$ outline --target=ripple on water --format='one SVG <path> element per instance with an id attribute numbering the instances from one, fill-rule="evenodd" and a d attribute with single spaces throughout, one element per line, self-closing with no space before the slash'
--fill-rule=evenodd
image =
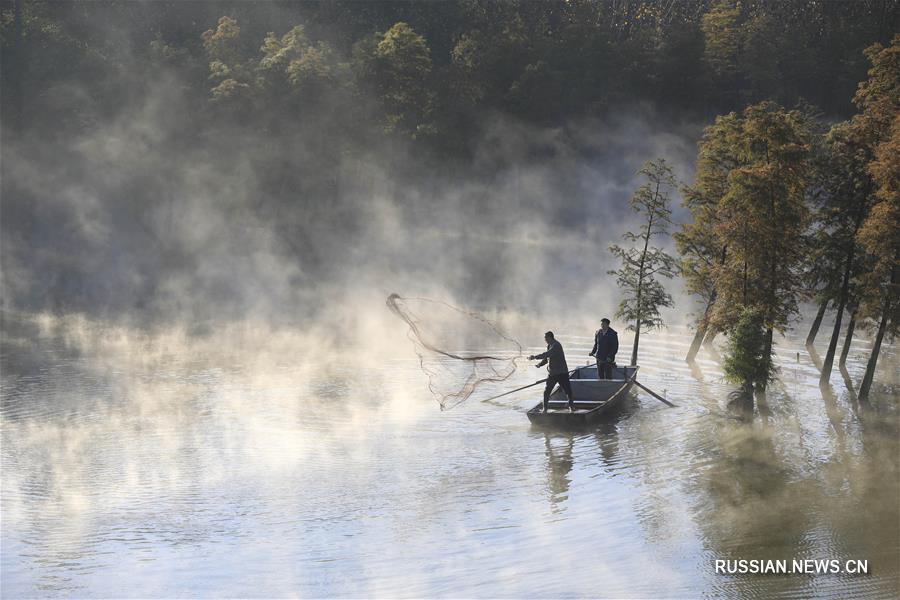
<path id="1" fill-rule="evenodd" d="M 693 366 L 682 361 L 692 338 L 687 331 L 642 338 L 641 381 L 679 405 L 671 410 L 644 393 L 635 393 L 621 412 L 592 432 L 568 433 L 533 430 L 522 413 L 539 399 L 539 388 L 487 404 L 477 400 L 534 381 L 535 370 L 522 370 L 502 385 L 486 386 L 465 404 L 443 413 L 428 395 L 417 361 L 387 359 L 380 365 L 293 363 L 259 349 L 217 361 L 212 354 L 170 351 L 158 360 L 136 352 L 111 352 L 43 338 L 2 352 L 2 557 L 3 594 L 11 597 L 53 595 L 96 596 L 148 595 L 343 596 L 641 596 L 646 597 L 897 596 L 900 553 L 897 396 L 881 386 L 873 408 L 863 408 L 845 391 L 839 374 L 824 396 L 818 385 L 817 360 L 790 337 L 777 345 L 782 378 L 767 393 L 767 409 L 746 420 L 728 410 L 726 385 L 716 355 L 703 349 Z M 712 572 L 715 558 L 780 558 L 869 558 L 872 576 L 725 576 Z M 858 383 L 864 366 L 866 342 L 855 343 L 846 373 Z M 881 378 L 896 388 L 897 351 L 888 347 Z M 563 339 L 571 356 L 586 355 L 591 339 Z"/>

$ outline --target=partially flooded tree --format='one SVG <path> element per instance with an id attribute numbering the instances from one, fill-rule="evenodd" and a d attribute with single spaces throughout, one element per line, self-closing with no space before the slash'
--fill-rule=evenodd
<path id="1" fill-rule="evenodd" d="M 886 334 L 890 339 L 900 333 L 900 113 L 893 121 L 891 137 L 876 148 L 876 158 L 870 165 L 870 172 L 878 185 L 875 204 L 857 235 L 858 241 L 872 257 L 872 265 L 861 279 L 860 315 L 878 323 L 876 335 L 859 393 L 859 398 L 865 400 L 869 395 L 882 343 Z"/>
<path id="2" fill-rule="evenodd" d="M 774 330 L 785 331 L 791 317 L 797 313 L 798 300 L 802 292 L 800 270 L 804 256 L 804 236 L 809 212 L 805 202 L 809 149 L 807 128 L 802 114 L 796 111 L 786 111 L 770 101 L 746 108 L 740 118 L 740 125 L 731 132 L 730 139 L 740 165 L 730 172 L 727 179 L 727 189 L 718 207 L 716 233 L 722 245 L 728 247 L 727 257 L 715 270 L 714 275 L 718 297 L 711 316 L 711 326 L 731 335 L 745 309 L 751 308 L 761 313 L 765 327 L 765 360 L 771 361 Z"/>
<path id="3" fill-rule="evenodd" d="M 850 317 L 845 335 L 844 341 L 839 359 L 839 368 L 844 369 L 853 338 L 856 326 L 856 321 L 858 314 L 858 302 L 855 296 L 852 293 L 850 297 L 849 311 Z"/>
<path id="4" fill-rule="evenodd" d="M 704 307 L 702 315 L 697 320 L 696 331 L 686 358 L 689 362 L 694 359 L 708 331 L 710 312 L 716 300 L 715 270 L 726 258 L 728 247 L 716 234 L 718 219 L 718 206 L 727 190 L 727 176 L 739 164 L 730 142 L 734 129 L 740 124 L 734 113 L 717 118 L 714 124 L 706 128 L 699 146 L 699 154 L 694 184 L 683 188 L 684 199 L 683 204 L 691 214 L 693 220 L 682 225 L 680 230 L 673 235 L 681 258 L 681 274 L 684 278 L 687 291 L 699 297 Z"/>
<path id="5" fill-rule="evenodd" d="M 866 170 L 867 163 L 871 160 L 871 151 L 858 124 L 856 120 L 835 125 L 826 137 L 824 158 L 818 166 L 816 179 L 818 206 L 817 214 L 820 225 L 812 258 L 818 263 L 830 268 L 822 269 L 825 288 L 830 290 L 835 304 L 836 314 L 833 329 L 820 376 L 820 384 L 827 384 L 830 378 L 845 309 L 850 301 L 852 275 L 860 265 L 858 245 L 856 235 L 868 212 L 873 191 L 872 180 Z"/>
<path id="6" fill-rule="evenodd" d="M 858 396 L 864 401 L 869 395 L 884 337 L 893 338 L 900 330 L 900 230 L 900 33 L 887 48 L 878 43 L 867 49 L 866 53 L 872 63 L 868 80 L 861 84 L 854 100 L 862 112 L 858 119 L 860 127 L 872 142 L 875 156 L 866 168 L 876 187 L 873 205 L 856 235 L 856 240 L 867 253 L 869 262 L 859 281 L 859 313 L 866 323 L 877 323 L 876 335 Z"/>
<path id="7" fill-rule="evenodd" d="M 829 303 L 829 298 L 823 294 L 819 294 L 815 296 L 818 304 L 818 309 L 811 325 L 805 342 L 807 346 L 811 346 L 814 342 L 816 338 Z"/>
<path id="8" fill-rule="evenodd" d="M 615 315 L 629 322 L 628 329 L 635 331 L 631 362 L 632 366 L 637 363 L 640 334 L 643 329 L 661 328 L 664 324 L 659 312 L 660 308 L 672 306 L 672 298 L 659 281 L 659 277 L 673 278 L 677 264 L 675 259 L 660 248 L 651 245 L 652 238 L 666 235 L 671 224 L 670 193 L 677 186 L 671 169 L 663 159 L 646 163 L 638 173 L 646 177 L 647 182 L 636 190 L 630 201 L 632 208 L 645 220 L 637 233 L 628 232 L 623 235 L 623 239 L 636 245 L 628 248 L 613 245 L 608 249 L 621 260 L 622 266 L 616 270 L 612 270 L 608 273 L 616 276 L 618 285 L 625 293 Z"/>
<path id="9" fill-rule="evenodd" d="M 708 316 L 716 297 L 715 281 L 712 275 L 717 259 L 718 244 L 708 216 L 715 211 L 705 206 L 702 197 L 697 194 L 692 194 L 690 189 L 685 189 L 685 204 L 694 215 L 694 221 L 682 225 L 682 230 L 673 235 L 681 257 L 680 274 L 684 277 L 686 291 L 697 296 L 703 305 L 703 312 L 697 317 L 695 333 L 686 357 L 687 362 L 693 361 L 707 332 Z"/>

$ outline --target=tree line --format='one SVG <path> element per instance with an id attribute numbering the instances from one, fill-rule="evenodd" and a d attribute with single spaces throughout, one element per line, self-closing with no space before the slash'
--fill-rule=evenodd
<path id="1" fill-rule="evenodd" d="M 835 307 L 835 320 L 819 381 L 828 386 L 845 313 L 850 314 L 839 363 L 843 366 L 857 324 L 875 332 L 874 341 L 857 397 L 868 398 L 882 343 L 900 330 L 900 65 L 900 36 L 896 35 L 889 46 L 874 44 L 864 51 L 872 65 L 853 98 L 858 113 L 826 129 L 813 109 L 786 109 L 769 100 L 718 117 L 703 131 L 694 182 L 683 187 L 684 204 L 693 219 L 674 234 L 687 290 L 699 299 L 702 309 L 686 360 L 694 360 L 702 342 L 722 333 L 729 337 L 723 365 L 726 377 L 741 384 L 748 397 L 774 379 L 773 333 L 786 331 L 799 314 L 798 303 L 815 297 L 821 304 L 808 341 L 811 345 L 827 305 Z M 646 220 L 639 234 L 625 234 L 639 246 L 626 252 L 614 245 L 611 250 L 624 264 L 616 273 L 625 293 L 618 315 L 628 319 L 635 334 L 632 362 L 636 362 L 640 330 L 660 326 L 659 309 L 673 303 L 654 276 L 673 277 L 672 257 L 647 244 L 653 235 L 665 233 L 669 221 L 668 194 L 677 186 L 670 170 L 662 160 L 644 166 L 647 184 L 638 189 L 631 202 Z"/>
<path id="2" fill-rule="evenodd" d="M 137 89 L 152 90 L 163 68 L 183 75 L 205 127 L 225 122 L 272 129 L 329 115 L 343 126 L 342 136 L 352 140 L 359 132 L 413 139 L 442 153 L 465 153 L 478 129 L 478 117 L 496 110 L 529 122 L 554 125 L 582 116 L 606 115 L 634 102 L 645 102 L 672 115 L 713 116 L 769 99 L 789 107 L 803 100 L 831 115 L 849 115 L 852 92 L 866 70 L 861 50 L 876 40 L 886 44 L 898 25 L 900 9 L 896 0 L 762 2 L 725 0 L 577 0 L 538 2 L 519 0 L 463 0 L 443 2 L 189 2 L 67 3 L 18 0 L 3 3 L 0 18 L 3 51 L 3 101 L 19 121 L 34 126 L 57 117 L 56 126 L 83 127 L 114 114 Z M 74 82 L 88 91 L 64 99 L 52 97 L 53 91 Z"/>

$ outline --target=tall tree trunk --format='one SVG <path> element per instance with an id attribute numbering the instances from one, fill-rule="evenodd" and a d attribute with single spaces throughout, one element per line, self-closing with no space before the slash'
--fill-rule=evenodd
<path id="1" fill-rule="evenodd" d="M 632 366 L 637 364 L 638 347 L 640 332 L 639 323 L 636 329 L 631 360 L 631 364 Z"/>
<path id="2" fill-rule="evenodd" d="M 842 316 L 845 304 L 843 293 L 838 304 L 834 325 L 831 337 L 825 357 L 820 375 L 820 385 L 827 385 L 829 382 L 838 340 L 842 322 Z"/>
<path id="3" fill-rule="evenodd" d="M 828 304 L 828 300 L 824 300 L 820 305 L 807 337 L 806 340 L 806 345 L 811 345 L 813 344 L 818 332 L 825 312 Z"/>
<path id="4" fill-rule="evenodd" d="M 706 306 L 703 317 L 697 322 L 697 329 L 685 360 L 688 362 L 692 362 L 698 353 L 708 328 L 708 316 L 711 309 L 716 298 L 716 293 L 713 292 Z"/>
<path id="5" fill-rule="evenodd" d="M 873 347 L 866 368 L 865 374 L 859 390 L 858 399 L 862 401 L 868 400 L 869 392 L 873 381 L 874 373 L 877 363 L 884 334 L 886 329 L 888 318 L 888 310 L 884 309 Z"/>
<path id="6" fill-rule="evenodd" d="M 697 330 L 691 344 L 686 360 L 688 362 L 692 362 L 695 358 L 700 348 L 703 343 L 708 331 L 708 317 L 717 297 L 717 290 L 713 288 L 710 298 L 705 309 L 703 319 L 698 323 Z M 726 261 L 728 245 L 727 244 L 722 247 L 719 264 L 724 265 Z M 711 338 L 708 343 L 711 343 Z"/>
<path id="7" fill-rule="evenodd" d="M 641 321 L 641 292 L 643 275 L 642 277 L 642 273 L 639 277 L 639 281 L 637 295 L 637 316 L 635 324 L 635 334 L 633 342 L 633 347 L 631 359 L 631 364 L 632 366 L 637 364 L 638 349 L 639 344 Z M 641 274 L 643 270 L 643 257 L 641 263 Z"/>
<path id="8" fill-rule="evenodd" d="M 687 355 L 685 359 L 687 362 L 693 362 L 699 350 L 706 333 L 707 327 L 704 320 L 700 320 L 697 325 L 697 329 L 694 336 Z"/>
<path id="9" fill-rule="evenodd" d="M 839 366 L 843 367 L 846 363 L 846 359 L 848 355 L 855 329 L 855 325 L 856 307 L 851 312 L 843 346 L 839 359 Z"/>
<path id="10" fill-rule="evenodd" d="M 866 401 L 872 384 L 879 354 L 884 335 L 892 307 L 892 299 L 889 293 L 886 293 L 882 307 L 882 313 L 877 334 L 867 365 L 863 380 L 860 387 L 858 398 L 861 401 Z M 890 283 L 890 289 L 895 285 L 897 278 L 897 268 L 895 267 L 891 270 Z"/>
<path id="11" fill-rule="evenodd" d="M 638 283 L 636 301 L 636 313 L 635 334 L 631 361 L 631 365 L 637 365 L 638 348 L 639 344 L 640 330 L 642 318 L 642 293 L 645 261 L 649 245 L 649 240 L 652 234 L 653 216 L 651 211 L 648 221 L 646 233 L 644 237 L 645 244 L 641 256 L 639 267 Z M 657 184 L 656 192 L 657 196 L 659 192 L 659 184 Z"/>
<path id="12" fill-rule="evenodd" d="M 838 307 L 832 334 L 820 376 L 820 385 L 825 385 L 829 382 L 841 326 L 842 316 L 849 294 L 849 285 L 855 251 L 855 237 L 861 223 L 863 214 L 860 212 L 856 220 L 852 236 L 846 251 L 845 268 L 843 275 Z"/>

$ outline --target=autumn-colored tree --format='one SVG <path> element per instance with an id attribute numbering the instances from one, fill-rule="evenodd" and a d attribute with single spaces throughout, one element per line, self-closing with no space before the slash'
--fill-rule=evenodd
<path id="1" fill-rule="evenodd" d="M 882 343 L 885 336 L 894 337 L 900 330 L 900 272 L 900 172 L 900 33 L 894 37 L 890 46 L 874 45 L 865 51 L 872 63 L 868 79 L 861 84 L 854 100 L 862 111 L 860 116 L 861 126 L 870 134 L 874 147 L 874 160 L 867 166 L 876 186 L 875 202 L 857 234 L 857 241 L 867 252 L 871 261 L 860 281 L 860 316 L 868 321 L 878 323 L 876 335 L 859 392 L 860 399 L 866 399 L 869 395 Z"/>
<path id="2" fill-rule="evenodd" d="M 695 334 L 686 358 L 689 362 L 694 359 L 708 330 L 710 312 L 716 300 L 715 269 L 724 261 L 727 254 L 727 243 L 723 244 L 715 231 L 718 220 L 718 206 L 727 190 L 727 179 L 730 172 L 739 165 L 738 158 L 732 150 L 731 141 L 739 124 L 737 116 L 733 114 L 717 117 L 715 123 L 706 128 L 700 144 L 694 184 L 683 188 L 683 204 L 691 214 L 693 220 L 682 225 L 680 230 L 673 235 L 681 258 L 681 273 L 685 280 L 687 291 L 698 296 L 704 307 L 702 315 L 697 321 Z"/>
<path id="3" fill-rule="evenodd" d="M 824 278 L 836 308 L 835 322 L 820 376 L 820 383 L 826 385 L 829 380 L 841 330 L 844 311 L 850 299 L 852 276 L 860 264 L 856 235 L 868 212 L 872 200 L 873 184 L 866 168 L 871 159 L 871 149 L 857 121 L 855 120 L 833 126 L 825 139 L 823 160 L 817 165 L 815 181 L 819 228 L 812 258 L 815 262 L 826 267 Z"/>
<path id="4" fill-rule="evenodd" d="M 875 159 L 870 165 L 870 172 L 878 186 L 875 203 L 857 235 L 858 241 L 872 257 L 872 262 L 861 281 L 861 315 L 878 322 L 877 331 L 859 393 L 859 399 L 868 399 L 882 343 L 886 334 L 893 339 L 900 331 L 900 113 L 894 120 L 891 137 L 877 146 Z"/>
<path id="5" fill-rule="evenodd" d="M 651 245 L 653 238 L 667 235 L 671 221 L 670 194 L 677 186 L 671 169 L 662 158 L 648 163 L 638 172 L 647 178 L 646 183 L 638 188 L 630 199 L 631 208 L 642 217 L 643 223 L 637 233 L 628 232 L 623 235 L 623 239 L 636 245 L 626 248 L 616 245 L 609 246 L 610 251 L 621 260 L 622 266 L 608 273 L 617 277 L 617 283 L 624 294 L 615 315 L 630 322 L 628 329 L 635 331 L 631 361 L 632 366 L 637 364 L 640 334 L 643 329 L 661 328 L 664 324 L 659 312 L 660 308 L 672 306 L 672 298 L 659 281 L 659 277 L 672 278 L 675 274 L 676 260 L 662 249 Z"/>
<path id="6" fill-rule="evenodd" d="M 798 301 L 802 291 L 798 272 L 804 256 L 803 234 L 808 223 L 808 209 L 805 202 L 809 148 L 807 127 L 803 115 L 796 111 L 786 111 L 770 101 L 746 108 L 729 138 L 739 164 L 727 176 L 727 189 L 718 206 L 716 232 L 722 246 L 727 246 L 728 251 L 724 261 L 715 267 L 714 276 L 718 296 L 710 317 L 711 327 L 727 333 L 732 331 L 743 310 L 748 307 L 760 310 L 766 329 L 765 358 L 770 361 L 774 330 L 785 331 L 792 315 L 796 314 Z"/>

